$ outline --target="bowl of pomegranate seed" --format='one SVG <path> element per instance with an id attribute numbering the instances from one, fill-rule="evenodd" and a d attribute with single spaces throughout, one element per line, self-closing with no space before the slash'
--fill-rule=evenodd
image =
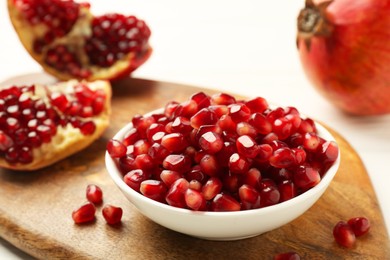
<path id="1" fill-rule="evenodd" d="M 270 106 L 265 98 L 258 97 L 247 100 L 237 100 L 234 96 L 223 93 L 208 95 L 199 91 L 183 102 L 170 101 L 165 107 L 143 115 L 137 115 L 112 138 L 107 142 L 106 165 L 109 174 L 119 188 L 132 204 L 144 215 L 158 224 L 175 231 L 196 237 L 211 240 L 236 240 L 256 236 L 285 225 L 301 215 L 317 201 L 329 186 L 339 167 L 340 155 L 337 143 L 329 131 L 320 124 L 302 115 L 293 107 L 278 107 Z"/>

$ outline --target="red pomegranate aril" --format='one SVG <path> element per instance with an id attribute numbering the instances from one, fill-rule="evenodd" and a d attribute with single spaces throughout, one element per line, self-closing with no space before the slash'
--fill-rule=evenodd
<path id="1" fill-rule="evenodd" d="M 65 94 L 58 92 L 54 92 L 52 93 L 51 93 L 50 97 L 52 104 L 60 110 L 60 111 L 65 112 L 67 109 L 69 105 L 69 101 L 65 95 Z"/>
<path id="2" fill-rule="evenodd" d="M 153 158 L 148 154 L 139 154 L 141 155 L 137 155 L 134 160 L 134 166 L 135 164 L 136 168 L 141 169 L 147 172 L 148 171 L 152 170 L 152 169 L 157 167 L 157 165 L 155 165 Z"/>
<path id="3" fill-rule="evenodd" d="M 299 255 L 295 252 L 285 252 L 287 253 L 282 253 L 275 255 L 273 259 L 276 260 L 299 260 L 301 259 Z"/>
<path id="4" fill-rule="evenodd" d="M 233 121 L 237 123 L 242 122 L 247 122 L 249 119 L 251 115 L 251 112 L 249 108 L 244 104 L 241 104 L 237 103 L 235 104 L 229 105 L 229 114 Z"/>
<path id="5" fill-rule="evenodd" d="M 199 163 L 201 171 L 205 174 L 209 176 L 216 176 L 220 173 L 221 169 L 215 156 L 210 154 L 205 154 L 201 159 Z"/>
<path id="6" fill-rule="evenodd" d="M 237 128 L 237 123 L 232 120 L 232 118 L 228 115 L 222 115 L 217 122 L 217 125 L 224 131 L 232 132 L 236 132 Z"/>
<path id="7" fill-rule="evenodd" d="M 316 169 L 312 167 L 307 167 L 301 166 L 296 169 L 293 180 L 296 186 L 304 190 L 310 189 L 319 183 L 321 179 L 321 177 L 319 173 Z"/>
<path id="8" fill-rule="evenodd" d="M 165 147 L 158 143 L 155 143 L 149 148 L 148 153 L 155 162 L 159 164 L 162 164 L 164 160 L 170 153 L 170 151 L 165 148 Z"/>
<path id="9" fill-rule="evenodd" d="M 236 103 L 236 98 L 228 94 L 224 93 L 216 93 L 218 94 L 213 94 L 211 97 L 212 104 L 219 105 L 228 105 Z"/>
<path id="10" fill-rule="evenodd" d="M 359 237 L 364 235 L 368 233 L 370 229 L 371 225 L 369 220 L 367 218 L 363 217 L 356 217 L 349 219 L 347 223 L 350 226 L 354 233 L 356 237 Z"/>
<path id="11" fill-rule="evenodd" d="M 254 138 L 256 137 L 258 133 L 256 129 L 253 126 L 246 122 L 240 122 L 237 124 L 236 131 L 236 132 L 239 136 L 246 135 L 250 136 Z"/>
<path id="12" fill-rule="evenodd" d="M 266 117 L 268 121 L 269 121 L 272 125 L 275 120 L 284 116 L 285 115 L 285 111 L 282 107 L 278 107 L 276 108 L 271 110 L 267 110 Z"/>
<path id="13" fill-rule="evenodd" d="M 140 137 L 136 128 L 132 128 L 125 134 L 124 138 L 122 142 L 125 146 L 133 145 Z"/>
<path id="14" fill-rule="evenodd" d="M 137 141 L 136 141 L 133 146 L 134 150 L 133 151 L 134 156 L 136 156 L 142 154 L 147 154 L 151 146 L 151 145 L 147 140 L 141 139 Z"/>
<path id="15" fill-rule="evenodd" d="M 222 131 L 218 125 L 202 125 L 198 130 L 194 129 L 194 132 L 196 132 L 195 139 L 192 140 L 195 141 L 196 146 L 198 146 L 199 140 L 202 136 L 203 135 L 208 132 L 211 132 L 218 136 L 219 135 L 221 135 Z"/>
<path id="16" fill-rule="evenodd" d="M 163 124 L 153 123 L 147 128 L 146 132 L 146 136 L 149 142 L 151 142 L 154 134 L 156 134 L 158 132 L 164 132 L 165 130 L 165 126 L 161 125 Z"/>
<path id="17" fill-rule="evenodd" d="M 140 187 L 140 191 L 144 196 L 154 200 L 162 202 L 164 200 L 167 190 L 167 188 L 163 182 L 158 180 L 147 179 L 147 180 L 141 182 Z"/>
<path id="18" fill-rule="evenodd" d="M 192 129 L 190 121 L 188 118 L 179 116 L 180 117 L 175 118 L 172 123 L 170 127 L 171 127 L 171 133 L 180 133 L 184 134 L 189 133 Z"/>
<path id="19" fill-rule="evenodd" d="M 139 169 L 135 169 L 128 172 L 128 173 L 124 175 L 123 179 L 126 184 L 134 190 L 140 192 L 140 187 L 142 182 L 146 180 L 149 177 L 143 170 Z"/>
<path id="20" fill-rule="evenodd" d="M 197 211 L 201 211 L 206 209 L 206 201 L 202 195 L 199 191 L 188 188 L 185 192 L 184 195 L 185 202 L 187 207 L 193 210 Z"/>
<path id="21" fill-rule="evenodd" d="M 260 195 L 258 191 L 253 187 L 246 184 L 245 184 L 240 187 L 239 186 L 238 192 L 240 200 L 241 200 L 242 206 L 245 209 L 255 209 L 260 207 Z"/>
<path id="22" fill-rule="evenodd" d="M 287 168 L 292 166 L 295 165 L 296 160 L 293 152 L 290 148 L 286 147 L 283 147 L 276 150 L 269 159 L 269 164 L 277 168 Z"/>
<path id="23" fill-rule="evenodd" d="M 201 192 L 202 190 L 202 183 L 195 179 L 191 179 L 193 180 L 189 181 L 189 189 L 190 189 Z"/>
<path id="24" fill-rule="evenodd" d="M 119 158 L 124 156 L 126 155 L 127 149 L 126 147 L 123 143 L 119 141 L 114 139 L 110 139 L 107 144 L 107 148 L 106 148 L 111 157 L 115 158 Z"/>
<path id="25" fill-rule="evenodd" d="M 111 205 L 105 205 L 102 210 L 102 214 L 108 225 L 115 225 L 120 223 L 122 218 L 123 212 L 122 208 Z"/>
<path id="26" fill-rule="evenodd" d="M 261 97 L 258 97 L 251 99 L 245 102 L 245 105 L 250 109 L 252 113 L 263 113 L 267 108 L 268 110 L 268 103 L 266 99 Z"/>
<path id="27" fill-rule="evenodd" d="M 27 146 L 24 146 L 20 148 L 18 161 L 21 163 L 23 163 L 27 164 L 32 162 L 33 160 L 33 156 L 31 148 Z"/>
<path id="28" fill-rule="evenodd" d="M 333 233 L 334 238 L 337 243 L 342 246 L 347 248 L 351 248 L 355 245 L 356 241 L 356 237 L 351 227 L 346 222 L 342 221 L 341 221 L 334 226 Z"/>
<path id="29" fill-rule="evenodd" d="M 190 181 L 195 180 L 201 183 L 201 184 L 205 183 L 205 182 L 207 179 L 206 175 L 201 171 L 201 166 L 199 165 L 195 165 L 191 168 L 190 172 L 189 170 L 186 174 L 185 173 L 186 179 Z"/>
<path id="30" fill-rule="evenodd" d="M 96 185 L 92 184 L 89 184 L 86 189 L 86 196 L 87 200 L 95 204 L 99 204 L 102 203 L 103 199 L 103 193 L 100 187 Z"/>
<path id="31" fill-rule="evenodd" d="M 179 133 L 171 133 L 173 134 L 168 134 L 163 137 L 161 141 L 161 145 L 163 146 L 171 152 L 174 153 L 178 153 L 183 152 L 188 145 L 188 142 L 183 134 Z"/>
<path id="32" fill-rule="evenodd" d="M 191 100 L 195 101 L 199 110 L 203 108 L 208 107 L 211 105 L 211 101 L 210 97 L 203 92 L 199 92 L 194 94 L 190 97 L 190 101 Z"/>
<path id="33" fill-rule="evenodd" d="M 338 157 L 339 150 L 337 145 L 336 142 L 332 141 L 325 141 L 321 146 L 319 151 L 316 156 L 317 156 L 320 161 L 324 164 L 331 164 L 335 162 Z"/>
<path id="34" fill-rule="evenodd" d="M 278 189 L 280 193 L 280 202 L 286 201 L 291 199 L 297 196 L 297 191 L 294 183 L 290 180 L 284 180 L 278 185 Z"/>
<path id="35" fill-rule="evenodd" d="M 272 156 L 273 152 L 273 148 L 268 144 L 261 144 L 259 145 L 258 146 L 258 153 L 256 158 L 256 161 L 260 162 L 264 162 L 268 161 L 271 156 Z"/>
<path id="36" fill-rule="evenodd" d="M 211 206 L 212 210 L 215 211 L 219 212 L 234 211 L 238 211 L 242 208 L 241 207 L 240 203 L 231 196 L 227 194 L 223 194 L 219 193 L 221 194 L 217 194 L 212 201 Z"/>
<path id="37" fill-rule="evenodd" d="M 260 195 L 261 199 L 260 201 L 261 207 L 265 207 L 269 206 L 274 205 L 280 202 L 280 193 L 277 187 L 273 185 L 272 185 L 265 187 L 260 190 Z"/>
<path id="38" fill-rule="evenodd" d="M 218 134 L 214 132 L 205 132 L 199 139 L 199 146 L 206 152 L 210 154 L 214 154 L 218 152 L 222 149 L 223 145 L 223 141 L 222 137 Z"/>
<path id="39" fill-rule="evenodd" d="M 212 125 L 216 124 L 218 119 L 216 113 L 206 108 L 204 108 L 200 110 L 194 115 L 190 118 L 191 126 L 196 129 L 198 129 L 203 125 Z"/>
<path id="40" fill-rule="evenodd" d="M 186 155 L 170 154 L 164 160 L 162 164 L 163 167 L 168 170 L 176 171 L 182 173 L 189 171 L 191 167 L 191 159 L 187 156 Z"/>
<path id="41" fill-rule="evenodd" d="M 184 196 L 185 192 L 188 190 L 189 184 L 187 180 L 183 178 L 180 178 L 174 182 L 170 187 L 167 193 L 166 194 L 165 199 L 168 204 L 172 206 L 182 208 L 186 208 L 186 202 Z"/>
<path id="42" fill-rule="evenodd" d="M 251 168 L 243 175 L 242 182 L 244 184 L 246 184 L 257 189 L 260 187 L 260 182 L 262 178 L 262 176 L 260 170 L 256 168 Z"/>
<path id="43" fill-rule="evenodd" d="M 307 155 L 305 151 L 302 147 L 297 147 L 299 148 L 293 148 L 291 149 L 294 155 L 295 159 L 295 163 L 296 165 L 300 165 L 304 163 L 306 160 Z"/>
<path id="44" fill-rule="evenodd" d="M 224 114 L 225 116 L 229 111 L 228 107 L 224 105 L 212 105 L 208 107 L 209 110 L 213 112 L 217 115 L 217 118 L 221 118 Z"/>
<path id="45" fill-rule="evenodd" d="M 202 193 L 204 198 L 209 201 L 210 200 L 211 200 L 218 194 L 222 191 L 223 185 L 220 179 L 215 177 L 212 177 L 207 180 L 207 182 L 203 185 L 202 189 Z"/>
<path id="46" fill-rule="evenodd" d="M 9 148 L 5 153 L 5 159 L 7 162 L 12 164 L 18 162 L 19 157 L 19 155 L 20 157 L 19 152 L 17 148 L 13 146 L 14 147 Z"/>
<path id="47" fill-rule="evenodd" d="M 288 138 L 291 135 L 293 127 L 292 123 L 287 120 L 286 117 L 282 117 L 275 120 L 272 125 L 273 132 L 277 135 L 279 140 L 284 140 Z"/>
<path id="48" fill-rule="evenodd" d="M 242 135 L 244 136 L 241 136 L 237 139 L 236 144 L 237 150 L 239 154 L 244 156 L 248 158 L 255 158 L 258 154 L 258 146 L 254 139 L 247 135 Z"/>
<path id="49" fill-rule="evenodd" d="M 183 174 L 176 171 L 168 170 L 162 170 L 160 176 L 161 180 L 164 182 L 167 187 L 169 187 L 177 180 L 183 177 Z"/>
<path id="50" fill-rule="evenodd" d="M 0 149 L 1 151 L 5 151 L 6 150 L 12 146 L 13 146 L 14 142 L 6 133 L 0 130 Z"/>
<path id="51" fill-rule="evenodd" d="M 311 133 L 306 133 L 303 138 L 303 146 L 306 150 L 314 152 L 315 151 L 319 148 L 320 144 L 320 139 L 317 134 L 310 132 Z"/>
<path id="52" fill-rule="evenodd" d="M 243 156 L 238 153 L 233 153 L 235 154 L 232 154 L 229 160 L 228 166 L 230 171 L 233 173 L 238 174 L 243 174 L 249 170 L 250 166 L 250 164 L 248 160 Z"/>
<path id="53" fill-rule="evenodd" d="M 72 212 L 72 216 L 73 220 L 76 224 L 80 224 L 87 223 L 91 222 L 95 220 L 95 215 L 96 209 L 93 203 L 89 202 L 86 203 L 77 209 Z"/>
<path id="54" fill-rule="evenodd" d="M 228 174 L 224 174 L 222 177 L 222 181 L 224 189 L 224 191 L 231 192 L 229 193 L 233 194 L 239 191 L 238 190 L 241 184 L 241 177 L 243 176 L 229 172 Z"/>

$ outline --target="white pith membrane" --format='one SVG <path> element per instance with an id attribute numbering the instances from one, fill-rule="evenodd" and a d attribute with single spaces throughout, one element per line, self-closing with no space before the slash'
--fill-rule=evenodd
<path id="1" fill-rule="evenodd" d="M 36 170 L 48 166 L 69 156 L 85 148 L 101 136 L 109 124 L 109 118 L 111 111 L 110 105 L 111 101 L 111 85 L 106 81 L 98 80 L 100 81 L 88 82 L 82 82 L 92 90 L 103 90 L 105 94 L 105 104 L 102 112 L 94 116 L 85 118 L 77 117 L 78 120 L 83 121 L 92 121 L 96 127 L 95 131 L 89 135 L 82 134 L 79 128 L 75 128 L 69 121 L 65 126 L 57 125 L 57 130 L 55 135 L 51 139 L 50 143 L 42 143 L 42 145 L 36 148 L 32 148 L 33 160 L 31 163 L 16 163 L 12 164 L 8 162 L 2 157 L 0 159 L 0 167 L 16 170 Z M 76 80 L 70 80 L 72 81 L 62 82 L 49 86 L 35 85 L 35 94 L 29 93 L 24 93 L 21 95 L 28 95 L 35 100 L 39 99 L 44 101 L 47 107 L 52 107 L 48 94 L 54 92 L 59 92 L 63 93 L 68 97 L 70 101 L 76 99 L 69 94 L 74 93 L 74 86 L 81 83 Z M 63 114 L 59 110 L 54 107 L 59 114 Z"/>
<path id="2" fill-rule="evenodd" d="M 131 52 L 126 54 L 119 60 L 109 67 L 102 67 L 90 64 L 88 57 L 84 49 L 86 39 L 91 36 L 91 23 L 94 18 L 88 7 L 80 5 L 80 11 L 77 20 L 70 31 L 62 37 L 57 37 L 50 43 L 44 46 L 41 53 L 35 52 L 33 46 L 35 40 L 43 37 L 50 29 L 49 27 L 42 23 L 33 25 L 28 22 L 22 13 L 18 10 L 18 6 L 14 5 L 13 0 L 8 0 L 8 8 L 11 21 L 24 47 L 35 60 L 42 66 L 45 71 L 61 80 L 69 80 L 77 77 L 66 72 L 62 72 L 46 63 L 45 59 L 47 51 L 54 48 L 54 47 L 63 45 L 67 47 L 69 51 L 73 52 L 81 64 L 81 67 L 87 69 L 91 72 L 91 76 L 87 77 L 78 77 L 92 81 L 102 79 L 113 79 L 125 72 L 133 65 L 134 61 L 135 53 Z M 145 53 L 151 50 L 148 45 Z"/>

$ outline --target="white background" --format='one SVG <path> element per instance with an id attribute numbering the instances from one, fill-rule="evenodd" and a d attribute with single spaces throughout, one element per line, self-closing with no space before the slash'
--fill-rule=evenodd
<path id="1" fill-rule="evenodd" d="M 388 228 L 390 224 L 390 204 L 388 199 L 390 195 L 390 116 L 364 118 L 347 116 L 336 109 L 319 95 L 308 82 L 301 68 L 295 43 L 297 14 L 304 4 L 304 0 L 279 0 L 269 1 L 247 0 L 234 1 L 224 0 L 203 0 L 191 1 L 169 0 L 124 0 L 97 0 L 91 1 L 94 13 L 119 12 L 137 15 L 148 23 L 152 31 L 151 43 L 155 50 L 150 60 L 134 73 L 134 77 L 185 83 L 250 96 L 262 96 L 275 103 L 296 106 L 301 112 L 326 123 L 345 137 L 360 155 L 369 173 L 378 197 Z M 8 19 L 5 0 L 0 7 L 0 82 L 28 74 L 41 72 L 40 66 L 33 61 L 20 44 Z M 19 259 L 28 257 L 0 239 L 0 259 Z"/>

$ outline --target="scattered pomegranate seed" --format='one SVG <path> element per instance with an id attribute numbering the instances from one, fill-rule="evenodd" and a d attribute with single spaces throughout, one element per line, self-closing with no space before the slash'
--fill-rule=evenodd
<path id="1" fill-rule="evenodd" d="M 246 101 L 238 101 L 232 96 L 223 93 L 209 96 L 199 91 L 183 102 L 170 101 L 165 107 L 163 112 L 145 116 L 138 115 L 132 118 L 133 127 L 125 136 L 123 144 L 128 147 L 127 153 L 118 159 L 119 168 L 124 175 L 124 181 L 135 190 L 155 200 L 177 207 L 195 210 L 225 211 L 238 210 L 247 210 L 265 207 L 290 200 L 318 184 L 325 173 L 338 157 L 338 148 L 336 143 L 324 140 L 317 135 L 314 122 L 308 118 L 302 119 L 297 109 L 292 107 L 271 109 L 264 98 L 259 97 Z M 160 137 L 154 137 L 159 133 Z"/>
<path id="2" fill-rule="evenodd" d="M 370 229 L 371 226 L 369 221 L 367 218 L 363 217 L 356 217 L 348 220 L 348 224 L 352 229 L 356 237 L 362 236 L 368 233 Z"/>
<path id="3" fill-rule="evenodd" d="M 102 210 L 102 213 L 104 218 L 109 225 L 115 225 L 121 222 L 123 212 L 122 208 L 110 205 L 105 205 Z"/>
<path id="4" fill-rule="evenodd" d="M 86 196 L 87 200 L 95 204 L 98 204 L 102 203 L 103 199 L 103 193 L 100 187 L 96 185 L 92 184 L 91 184 L 87 186 L 86 192 Z"/>
<path id="5" fill-rule="evenodd" d="M 75 223 L 78 224 L 86 223 L 91 222 L 95 220 L 95 215 L 96 209 L 93 203 L 89 202 L 86 203 L 76 210 L 72 212 L 72 217 Z"/>
<path id="6" fill-rule="evenodd" d="M 301 259 L 299 255 L 295 252 L 288 252 L 284 253 L 281 253 L 274 256 L 274 260 L 299 260 Z"/>
<path id="7" fill-rule="evenodd" d="M 350 248 L 354 246 L 356 241 L 356 237 L 350 225 L 349 224 L 343 221 L 339 221 L 335 226 L 333 230 L 333 235 L 336 242 L 340 245 L 347 248 Z"/>

